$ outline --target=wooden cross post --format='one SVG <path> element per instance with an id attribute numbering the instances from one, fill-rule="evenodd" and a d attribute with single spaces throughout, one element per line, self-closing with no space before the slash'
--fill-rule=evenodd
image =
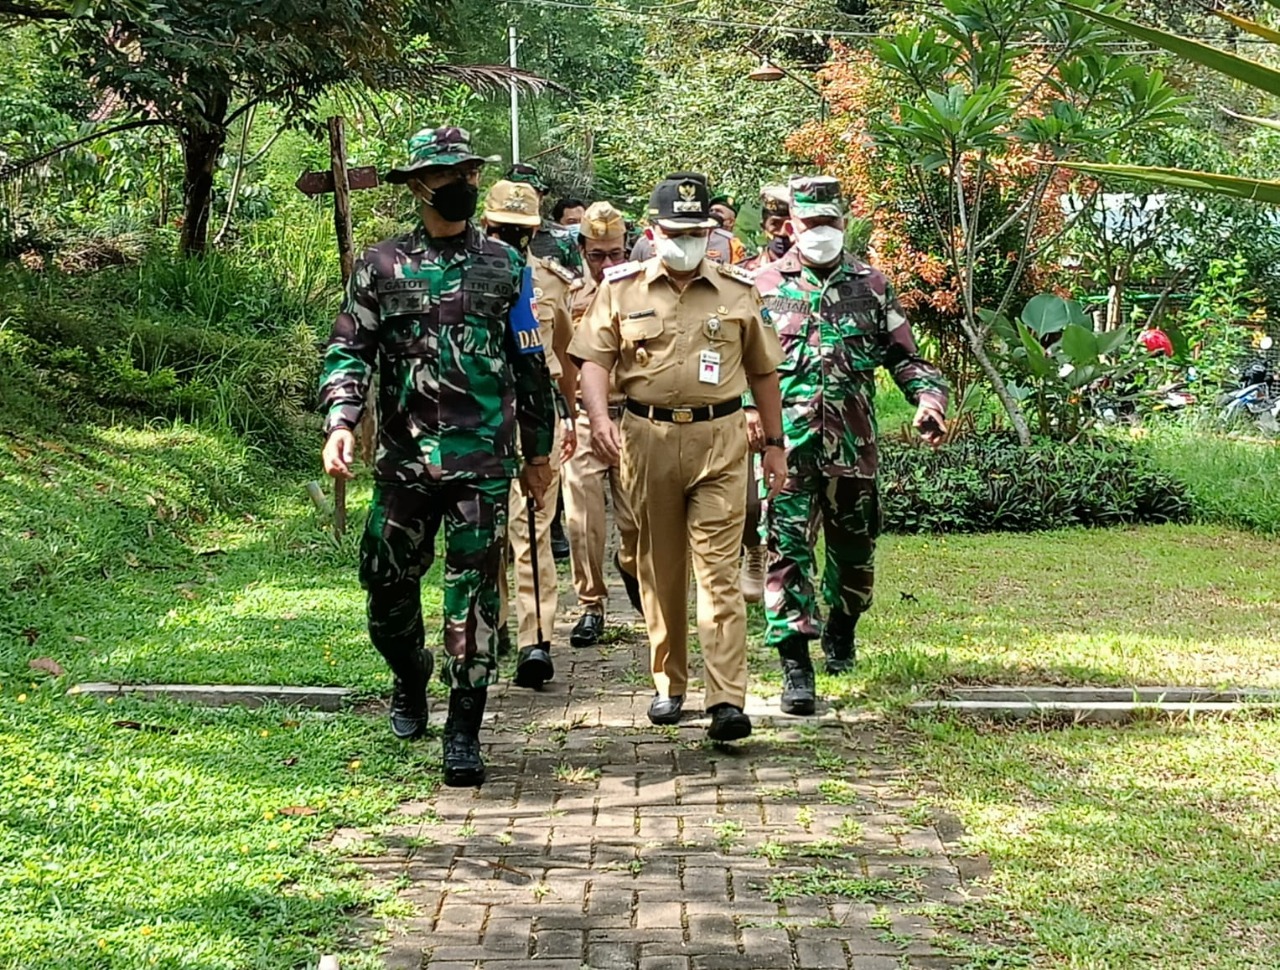
<path id="1" fill-rule="evenodd" d="M 373 188 L 381 184 L 375 167 L 348 168 L 346 162 L 346 147 L 344 121 L 340 115 L 328 118 L 331 168 L 327 171 L 303 173 L 296 182 L 296 188 L 310 197 L 332 192 L 334 197 L 334 224 L 344 288 L 353 270 L 354 262 L 353 230 L 350 203 L 350 191 Z M 334 484 L 334 513 L 333 524 L 335 537 L 340 539 L 346 530 L 346 482 L 338 477 Z"/>

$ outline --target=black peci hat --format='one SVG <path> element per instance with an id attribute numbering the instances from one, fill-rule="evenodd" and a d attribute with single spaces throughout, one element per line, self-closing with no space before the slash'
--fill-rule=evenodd
<path id="1" fill-rule="evenodd" d="M 696 173 L 678 173 L 660 182 L 653 190 L 647 213 L 649 220 L 663 228 L 676 230 L 696 228 L 714 228 L 720 224 L 710 215 L 710 199 L 705 177 Z"/>

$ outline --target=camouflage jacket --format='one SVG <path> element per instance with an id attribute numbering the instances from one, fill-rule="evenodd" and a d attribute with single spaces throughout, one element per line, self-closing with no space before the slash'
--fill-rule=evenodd
<path id="1" fill-rule="evenodd" d="M 537 257 L 554 259 L 577 276 L 581 276 L 583 272 L 583 262 L 576 235 L 566 228 L 544 218 L 541 224 L 534 234 L 529 247 L 530 254 Z"/>
<path id="2" fill-rule="evenodd" d="M 520 291 L 523 265 L 516 251 L 468 226 L 464 246 L 442 250 L 420 226 L 411 233 L 383 241 L 366 251 L 356 263 L 325 354 L 319 394 L 327 432 L 357 425 L 376 366 L 378 377 L 378 443 L 374 474 L 378 480 L 403 482 L 513 477 L 518 469 L 515 435 L 518 417 L 521 451 L 526 457 L 549 454 L 555 420 L 551 380 L 542 352 L 520 353 L 509 320 Z"/>
<path id="3" fill-rule="evenodd" d="M 788 440 L 788 462 L 791 473 L 819 472 L 834 476 L 875 478 L 878 466 L 874 402 L 876 367 L 885 366 L 910 402 L 917 404 L 921 395 L 932 395 L 945 407 L 948 390 L 940 371 L 920 357 L 907 318 L 883 273 L 849 256 L 824 279 L 803 265 L 794 249 L 761 270 L 754 278 L 787 359 L 777 367 L 781 386 L 784 432 Z"/>

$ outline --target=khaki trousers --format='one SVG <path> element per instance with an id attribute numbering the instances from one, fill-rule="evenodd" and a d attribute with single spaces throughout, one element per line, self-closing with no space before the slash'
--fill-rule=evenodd
<path id="1" fill-rule="evenodd" d="M 619 469 L 603 462 L 592 450 L 590 422 L 584 411 L 580 412 L 576 421 L 577 449 L 562 469 L 563 474 L 566 529 L 571 551 L 572 578 L 579 604 L 585 612 L 606 613 L 608 594 L 605 572 L 605 557 L 607 526 L 605 498 L 606 482 L 610 490 L 615 520 L 620 536 L 619 560 L 623 569 L 634 575 L 636 570 L 636 525 L 627 494 L 621 486 Z"/>
<path id="2" fill-rule="evenodd" d="M 538 643 L 527 499 L 517 478 L 512 480 L 509 497 L 508 534 L 516 586 L 517 647 L 532 646 Z M 541 622 L 544 641 L 551 641 L 558 602 L 557 573 L 551 547 L 551 528 L 556 509 L 556 498 L 560 483 L 560 466 L 559 457 L 563 436 L 561 424 L 557 420 L 554 443 L 551 456 L 551 480 L 545 496 L 545 507 L 534 514 L 538 552 Z M 500 626 L 507 625 L 510 610 L 506 568 L 502 572 Z"/>
<path id="3" fill-rule="evenodd" d="M 628 492 L 638 527 L 637 572 L 651 649 L 651 667 L 657 692 L 668 696 L 685 695 L 688 681 L 688 563 L 691 559 L 698 588 L 697 623 L 705 670 L 705 708 L 724 703 L 744 706 L 747 685 L 746 610 L 739 583 L 740 552 L 743 532 L 748 450 L 744 415 L 740 412 L 713 420 L 687 424 L 659 422 L 624 411 L 621 424 L 623 488 Z"/>

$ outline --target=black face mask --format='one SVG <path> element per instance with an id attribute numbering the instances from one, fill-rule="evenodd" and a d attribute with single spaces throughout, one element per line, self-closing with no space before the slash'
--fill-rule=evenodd
<path id="1" fill-rule="evenodd" d="M 770 254 L 776 257 L 782 257 L 791 246 L 791 239 L 785 235 L 771 237 L 767 248 Z"/>
<path id="2" fill-rule="evenodd" d="M 530 227 L 507 224 L 498 224 L 489 227 L 489 235 L 495 237 L 511 246 L 521 253 L 526 253 L 535 230 Z"/>
<path id="3" fill-rule="evenodd" d="M 429 203 L 443 219 L 449 222 L 462 222 L 472 217 L 476 211 L 479 195 L 479 187 L 459 179 L 433 190 Z"/>

